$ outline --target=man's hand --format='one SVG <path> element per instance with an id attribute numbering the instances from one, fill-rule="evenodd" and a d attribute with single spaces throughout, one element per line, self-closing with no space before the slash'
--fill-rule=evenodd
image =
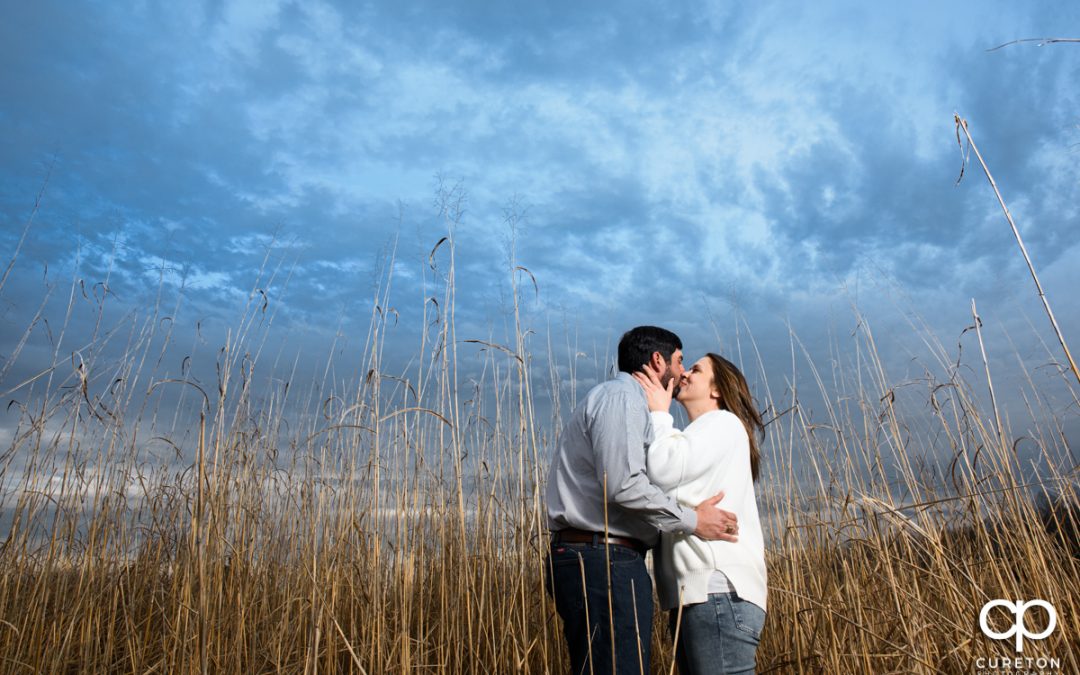
<path id="1" fill-rule="evenodd" d="M 721 492 L 699 504 L 695 509 L 698 520 L 694 534 L 703 539 L 733 542 L 737 541 L 738 527 L 737 517 L 734 513 L 721 509 L 716 506 L 724 497 L 725 493 Z"/>

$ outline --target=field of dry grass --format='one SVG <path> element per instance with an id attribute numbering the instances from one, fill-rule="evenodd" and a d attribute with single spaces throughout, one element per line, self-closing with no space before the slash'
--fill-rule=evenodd
<path id="1" fill-rule="evenodd" d="M 259 349 L 269 324 L 258 293 L 217 356 L 212 381 L 164 367 L 161 357 L 171 326 L 159 308 L 88 335 L 66 336 L 54 326 L 54 365 L 29 382 L 0 381 L 9 410 L 21 409 L 17 428 L 0 455 L 4 531 L 0 548 L 0 672 L 562 673 L 568 667 L 555 613 L 541 583 L 546 534 L 540 497 L 551 435 L 575 394 L 560 351 L 544 344 L 542 361 L 531 356 L 538 339 L 510 317 L 514 339 L 498 346 L 455 331 L 452 249 L 437 299 L 424 305 L 424 330 L 409 368 L 382 362 L 384 340 L 394 339 L 386 289 L 377 298 L 359 376 L 322 388 L 272 379 Z M 1023 656 L 1058 658 L 1063 672 L 1080 672 L 1080 568 L 1075 457 L 1063 434 L 1061 414 L 1076 415 L 1076 386 L 1065 378 L 1061 388 L 1073 402 L 1063 407 L 1039 397 L 1040 384 L 1029 378 L 1032 419 L 1014 429 L 981 402 L 997 356 L 953 368 L 954 355 L 928 338 L 924 379 L 899 383 L 889 379 L 866 321 L 822 371 L 808 359 L 782 393 L 769 390 L 756 356 L 743 363 L 769 415 L 759 498 L 767 529 L 770 609 L 759 657 L 759 672 L 892 673 L 973 672 L 978 658 L 1014 654 L 1008 643 L 990 641 L 978 631 L 979 610 L 990 599 L 1049 599 L 1058 611 L 1058 627 L 1048 639 L 1028 643 Z M 670 645 L 658 618 L 653 672 L 671 671 Z M 1043 469 L 1032 485 L 1017 451 L 1018 438 Z M 536 389 L 561 391 L 547 417 L 537 418 Z M 739 353 L 755 354 L 746 337 Z"/>

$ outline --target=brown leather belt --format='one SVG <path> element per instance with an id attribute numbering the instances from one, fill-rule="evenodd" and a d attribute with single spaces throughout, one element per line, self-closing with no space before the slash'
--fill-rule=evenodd
<path id="1" fill-rule="evenodd" d="M 552 532 L 552 544 L 567 543 L 588 543 L 617 545 L 630 548 L 645 556 L 648 547 L 639 539 L 608 534 L 606 537 L 603 532 L 594 532 L 570 528 Z"/>

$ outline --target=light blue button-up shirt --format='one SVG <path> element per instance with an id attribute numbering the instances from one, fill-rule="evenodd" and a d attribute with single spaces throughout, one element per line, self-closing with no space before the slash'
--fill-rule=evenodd
<path id="1" fill-rule="evenodd" d="M 607 531 L 614 535 L 637 538 L 652 547 L 658 541 L 658 531 L 692 533 L 697 523 L 696 512 L 681 506 L 650 481 L 646 474 L 645 451 L 651 432 L 649 411 L 643 388 L 629 373 L 621 372 L 613 379 L 595 386 L 573 412 L 560 437 L 553 455 L 548 477 L 546 493 L 549 529 L 555 531 L 570 527 L 595 532 L 605 532 L 605 502 L 607 506 Z"/>

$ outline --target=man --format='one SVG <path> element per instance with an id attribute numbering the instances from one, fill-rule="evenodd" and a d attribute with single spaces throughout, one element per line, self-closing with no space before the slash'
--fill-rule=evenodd
<path id="1" fill-rule="evenodd" d="M 658 531 L 693 533 L 705 539 L 736 541 L 737 525 L 735 515 L 716 507 L 722 493 L 691 509 L 684 508 L 647 479 L 644 451 L 650 434 L 648 409 L 644 391 L 631 374 L 648 364 L 661 373 L 664 385 L 683 373 L 681 340 L 674 333 L 658 327 L 639 326 L 622 335 L 618 349 L 618 373 L 615 379 L 596 385 L 574 411 L 562 433 L 552 459 L 546 493 L 551 547 L 546 569 L 558 612 L 562 619 L 574 674 L 646 674 L 649 665 L 653 609 L 651 580 L 644 562 L 644 553 L 658 542 Z"/>

